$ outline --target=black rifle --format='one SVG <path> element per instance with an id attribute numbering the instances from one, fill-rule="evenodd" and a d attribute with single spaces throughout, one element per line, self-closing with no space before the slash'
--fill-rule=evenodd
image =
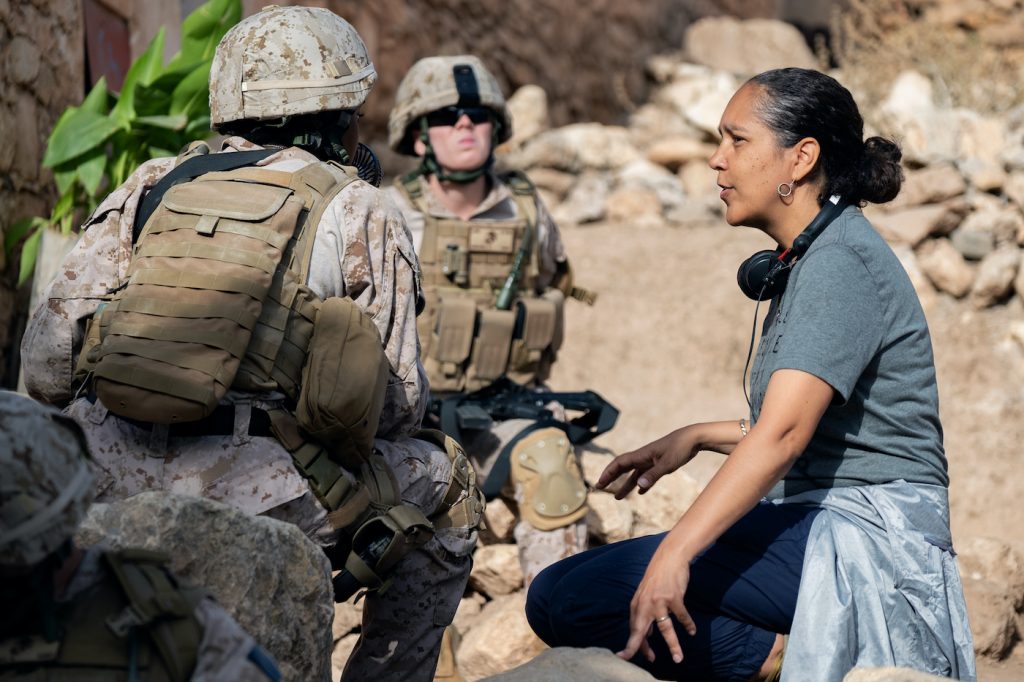
<path id="1" fill-rule="evenodd" d="M 481 489 L 488 500 L 497 496 L 509 475 L 511 451 L 520 440 L 531 432 L 544 428 L 553 427 L 564 431 L 572 444 L 583 444 L 614 427 L 619 411 L 594 391 L 558 392 L 530 389 L 514 382 L 506 377 L 502 377 L 476 392 L 431 400 L 428 413 L 439 422 L 440 429 L 457 440 L 462 440 L 462 430 L 481 430 L 489 428 L 492 422 L 513 419 L 526 419 L 534 422 L 518 434 L 502 449 Z M 567 410 L 583 413 L 567 422 L 556 420 L 551 410 L 545 406 L 553 401 L 558 402 Z"/>

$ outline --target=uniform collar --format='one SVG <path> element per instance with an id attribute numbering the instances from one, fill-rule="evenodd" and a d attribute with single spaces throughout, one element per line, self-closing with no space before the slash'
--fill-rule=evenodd
<path id="1" fill-rule="evenodd" d="M 486 177 L 490 185 L 490 190 L 474 211 L 473 215 L 469 219 L 471 220 L 489 212 L 511 198 L 511 193 L 508 187 L 498 179 L 494 173 L 488 173 Z M 421 176 L 418 178 L 421 195 L 424 199 L 426 208 L 429 214 L 435 217 L 447 219 L 458 219 L 458 217 L 446 207 L 441 202 L 431 191 L 427 176 Z"/>

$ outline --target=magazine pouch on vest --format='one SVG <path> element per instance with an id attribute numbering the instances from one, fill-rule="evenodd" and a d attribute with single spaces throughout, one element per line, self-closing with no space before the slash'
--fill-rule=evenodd
<path id="1" fill-rule="evenodd" d="M 476 390 L 506 374 L 521 383 L 545 380 L 561 341 L 563 296 L 555 289 L 537 293 L 538 259 L 535 230 L 537 217 L 535 188 L 523 174 L 511 173 L 501 177 L 511 190 L 518 216 L 509 220 L 460 220 L 433 217 L 423 197 L 419 178 L 399 182 L 398 186 L 425 218 L 425 227 L 420 254 L 426 309 L 417 320 L 424 364 L 433 392 L 446 393 Z M 524 239 L 535 242 L 522 268 L 517 301 L 509 311 L 496 308 L 497 295 L 508 276 Z"/>
<path id="2" fill-rule="evenodd" d="M 209 415 L 232 384 L 250 342 L 285 251 L 299 223 L 305 202 L 291 188 L 236 179 L 233 171 L 214 173 L 170 188 L 147 223 L 135 248 L 126 286 L 105 306 L 100 319 L 100 344 L 95 350 L 93 390 L 106 407 L 117 415 L 152 423 L 192 422 Z"/>

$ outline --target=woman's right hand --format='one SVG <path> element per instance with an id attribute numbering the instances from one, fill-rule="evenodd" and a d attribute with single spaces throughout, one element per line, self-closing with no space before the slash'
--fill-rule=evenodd
<path id="1" fill-rule="evenodd" d="M 676 470 L 693 458 L 701 448 L 701 443 L 697 433 L 699 425 L 691 425 L 676 430 L 636 450 L 616 456 L 603 471 L 596 484 L 597 489 L 603 489 L 626 473 L 630 473 L 629 478 L 614 491 L 616 499 L 623 499 L 634 487 L 639 487 L 640 494 L 644 494 L 663 476 Z"/>

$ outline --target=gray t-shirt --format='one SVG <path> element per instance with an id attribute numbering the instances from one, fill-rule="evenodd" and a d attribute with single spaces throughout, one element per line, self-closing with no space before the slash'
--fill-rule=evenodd
<path id="1" fill-rule="evenodd" d="M 796 369 L 812 374 L 832 386 L 837 395 L 824 414 L 810 442 L 785 478 L 771 490 L 768 497 L 777 498 L 812 489 L 886 483 L 897 479 L 948 486 L 947 466 L 943 447 L 933 355 L 926 321 L 914 288 L 894 253 L 856 207 L 847 208 L 815 241 L 805 255 L 793 267 L 786 291 L 772 302 L 766 318 L 751 377 L 752 421 L 757 420 L 771 374 L 778 369 Z"/>

